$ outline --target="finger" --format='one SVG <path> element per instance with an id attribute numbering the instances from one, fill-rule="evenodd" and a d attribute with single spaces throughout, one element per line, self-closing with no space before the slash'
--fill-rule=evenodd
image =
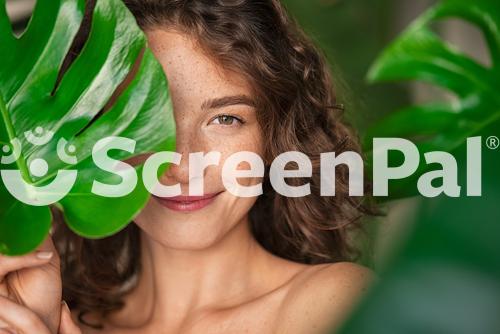
<path id="1" fill-rule="evenodd" d="M 4 322 L 0 320 L 0 334 L 19 334 L 14 329 L 10 328 L 10 326 Z"/>
<path id="2" fill-rule="evenodd" d="M 54 256 L 54 252 L 41 250 L 30 254 L 22 256 L 18 256 L 12 257 L 0 255 L 0 283 L 8 273 L 20 270 L 26 268 L 34 267 L 46 264 L 51 261 Z"/>
<path id="3" fill-rule="evenodd" d="M 28 309 L 4 297 L 0 297 L 0 319 L 9 325 L 8 330 L 20 333 L 27 333 L 50 334 L 50 331 L 40 318 L 35 313 Z"/>
<path id="4" fill-rule="evenodd" d="M 19 334 L 14 331 L 6 328 L 1 328 L 0 326 L 0 334 Z"/>
<path id="5" fill-rule="evenodd" d="M 47 237 L 41 245 L 37 249 L 35 252 L 22 256 L 12 256 L 14 257 L 0 255 L 0 283 L 6 275 L 11 272 L 23 269 L 35 267 L 51 263 L 57 268 L 59 265 L 59 261 L 57 251 L 50 237 Z"/>
<path id="6" fill-rule="evenodd" d="M 68 306 L 64 301 L 62 304 L 61 314 L 61 318 L 59 330 L 59 334 L 80 334 L 82 333 L 79 327 L 74 323 L 72 318 L 71 316 L 71 312 Z"/>

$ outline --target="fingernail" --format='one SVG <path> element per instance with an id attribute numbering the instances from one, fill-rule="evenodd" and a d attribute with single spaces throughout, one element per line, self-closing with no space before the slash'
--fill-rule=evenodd
<path id="1" fill-rule="evenodd" d="M 68 304 L 66 302 L 66 301 L 63 300 L 61 304 L 63 305 L 61 306 L 67 309 L 67 312 L 68 310 L 71 314 Z"/>
<path id="2" fill-rule="evenodd" d="M 46 260 L 51 259 L 53 256 L 53 252 L 40 251 L 42 252 L 36 252 L 36 257 L 39 259 Z"/>

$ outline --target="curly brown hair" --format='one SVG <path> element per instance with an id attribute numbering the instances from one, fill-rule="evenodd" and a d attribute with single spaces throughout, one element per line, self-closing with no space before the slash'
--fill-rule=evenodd
<path id="1" fill-rule="evenodd" d="M 258 117 L 264 139 L 266 165 L 280 154 L 289 151 L 299 151 L 308 155 L 313 163 L 313 177 L 307 181 L 311 183 L 312 195 L 300 198 L 286 198 L 273 191 L 268 180 L 265 181 L 264 192 L 250 212 L 252 232 L 259 243 L 275 255 L 298 262 L 313 264 L 352 260 L 355 252 L 349 232 L 360 226 L 360 220 L 364 215 L 373 213 L 365 198 L 348 196 L 348 170 L 345 165 L 337 167 L 336 197 L 320 197 L 320 153 L 328 152 L 360 151 L 357 136 L 343 121 L 342 108 L 338 106 L 330 70 L 324 57 L 305 35 L 278 0 L 124 0 L 144 30 L 157 28 L 174 29 L 193 37 L 214 60 L 226 69 L 238 72 L 245 76 L 253 88 L 257 104 Z M 77 236 L 63 225 L 56 231 L 55 240 L 61 253 L 65 300 L 81 312 L 96 312 L 103 316 L 123 306 L 123 298 L 134 286 L 134 279 L 140 271 L 140 246 L 139 231 L 135 224 L 131 224 L 113 237 L 100 240 L 87 240 Z M 86 19 L 79 35 L 87 36 L 90 18 Z M 292 185 L 304 184 L 305 180 L 287 181 Z M 89 0 L 87 14 L 92 12 L 93 2 Z M 74 55 L 82 46 L 74 45 Z"/>

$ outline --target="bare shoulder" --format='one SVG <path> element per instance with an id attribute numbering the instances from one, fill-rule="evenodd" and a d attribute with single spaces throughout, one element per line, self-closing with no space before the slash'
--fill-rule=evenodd
<path id="1" fill-rule="evenodd" d="M 340 263 L 310 266 L 295 277 L 285 298 L 279 316 L 277 333 L 321 333 L 329 328 L 339 326 L 365 291 L 366 292 L 374 279 L 374 274 L 368 269 L 352 263 Z"/>

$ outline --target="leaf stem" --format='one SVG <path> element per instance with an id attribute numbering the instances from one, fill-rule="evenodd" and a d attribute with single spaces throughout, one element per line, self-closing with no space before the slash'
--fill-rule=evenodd
<path id="1" fill-rule="evenodd" d="M 7 106 L 1 93 L 0 94 L 0 113 L 2 117 L 5 128 L 10 141 L 16 137 L 16 133 L 13 126 L 12 121 L 8 112 Z M 16 164 L 22 175 L 24 176 L 25 180 L 31 180 L 29 170 L 21 151 L 21 156 L 16 160 Z"/>

